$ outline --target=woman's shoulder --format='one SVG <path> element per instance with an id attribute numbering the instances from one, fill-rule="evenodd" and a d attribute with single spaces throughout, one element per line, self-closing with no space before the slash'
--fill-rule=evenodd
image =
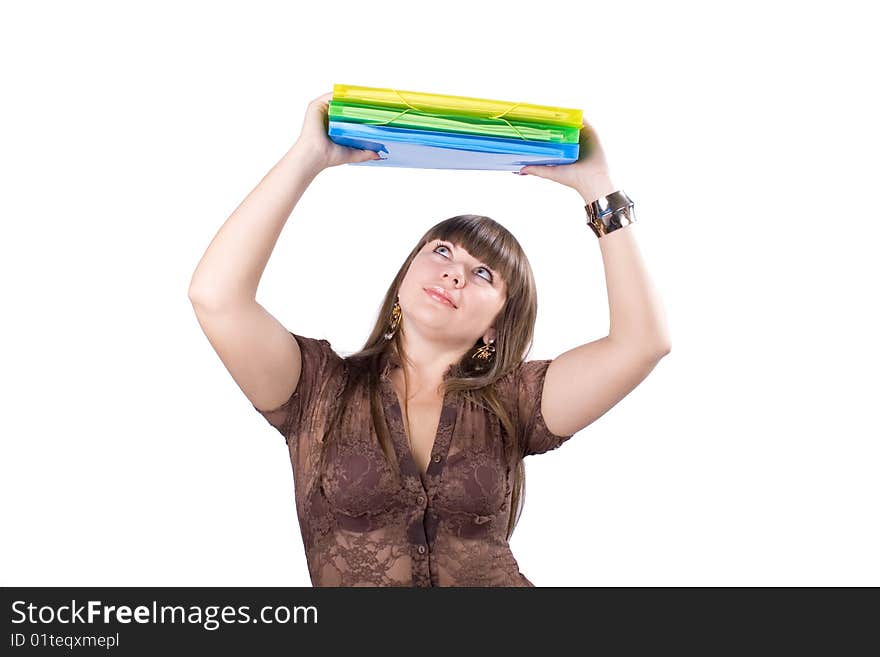
<path id="1" fill-rule="evenodd" d="M 307 421 L 324 407 L 328 399 L 328 393 L 332 397 L 337 394 L 346 372 L 346 361 L 333 347 L 330 341 L 325 338 L 312 337 L 288 331 L 295 339 L 300 349 L 301 361 L 300 373 L 297 385 L 289 399 L 276 409 L 266 411 L 255 408 L 272 425 L 281 432 L 287 442 L 307 427 Z"/>

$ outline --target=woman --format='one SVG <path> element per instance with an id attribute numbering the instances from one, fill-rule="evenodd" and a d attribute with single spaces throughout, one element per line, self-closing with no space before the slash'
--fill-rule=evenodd
<path id="1" fill-rule="evenodd" d="M 189 293 L 201 327 L 250 403 L 286 438 L 294 475 L 297 511 L 312 582 L 316 586 L 535 586 L 520 571 L 508 543 L 521 511 L 524 486 L 523 457 L 554 449 L 607 411 L 645 378 L 670 347 L 663 313 L 640 260 L 631 226 L 593 223 L 604 260 L 611 312 L 610 335 L 569 350 L 553 360 L 523 361 L 531 345 L 537 305 L 534 281 L 527 258 L 513 235 L 489 217 L 461 214 L 429 228 L 402 264 L 386 295 L 376 324 L 362 351 L 342 359 L 327 341 L 289 332 L 254 300 L 259 281 L 285 221 L 310 182 L 325 168 L 379 158 L 374 152 L 335 145 L 327 136 L 327 93 L 310 102 L 299 139 L 222 226 L 194 272 Z M 585 121 L 578 162 L 562 166 L 526 166 L 522 170 L 576 189 L 589 204 L 615 191 L 599 141 Z"/>

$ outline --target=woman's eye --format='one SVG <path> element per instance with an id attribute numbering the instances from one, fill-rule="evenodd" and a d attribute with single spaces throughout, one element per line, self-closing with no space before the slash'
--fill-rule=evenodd
<path id="1" fill-rule="evenodd" d="M 481 270 L 485 271 L 490 275 L 487 277 L 483 277 L 486 281 L 492 282 L 493 278 L 491 273 L 488 269 L 484 267 L 480 267 Z M 446 246 L 441 244 L 434 248 L 435 253 L 439 249 L 446 249 L 448 252 L 449 248 Z"/>

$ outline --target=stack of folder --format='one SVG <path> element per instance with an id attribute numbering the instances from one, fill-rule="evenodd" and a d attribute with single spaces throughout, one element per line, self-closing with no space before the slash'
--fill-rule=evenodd
<path id="1" fill-rule="evenodd" d="M 353 163 L 357 166 L 386 166 L 416 168 L 473 170 L 518 170 L 525 165 L 568 164 L 578 160 L 580 130 L 583 126 L 582 110 L 569 108 L 383 88 L 335 84 L 328 110 L 328 137 L 340 145 L 375 151 L 384 159 Z"/>

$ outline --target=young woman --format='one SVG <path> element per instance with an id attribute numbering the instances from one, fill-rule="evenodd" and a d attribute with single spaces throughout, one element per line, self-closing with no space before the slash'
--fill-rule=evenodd
<path id="1" fill-rule="evenodd" d="M 310 102 L 299 139 L 222 226 L 199 263 L 191 282 L 190 297 L 205 335 L 251 403 L 286 439 L 294 475 L 296 506 L 312 583 L 316 586 L 535 586 L 520 571 L 508 543 L 523 505 L 524 457 L 553 450 L 607 411 L 637 386 L 671 348 L 661 305 L 641 262 L 631 227 L 632 204 L 610 181 L 607 163 L 595 132 L 584 122 L 579 161 L 567 166 L 526 166 L 522 170 L 573 188 L 583 196 L 604 259 L 611 314 L 610 335 L 569 350 L 554 359 L 524 361 L 531 345 L 537 309 L 535 285 L 527 257 L 512 234 L 487 216 L 461 215 L 439 222 L 418 239 L 386 291 L 380 314 L 363 349 L 343 359 L 327 341 L 290 332 L 255 301 L 258 284 L 282 228 L 305 189 L 324 168 L 378 158 L 374 152 L 340 146 L 327 138 L 327 93 Z"/>

